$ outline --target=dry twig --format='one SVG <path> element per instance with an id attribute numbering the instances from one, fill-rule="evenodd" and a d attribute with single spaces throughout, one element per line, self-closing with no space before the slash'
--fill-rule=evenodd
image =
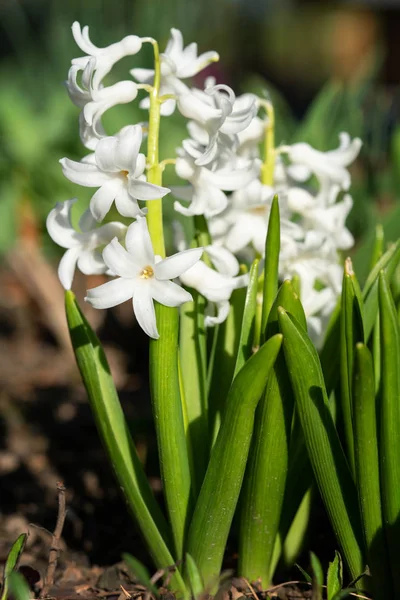
<path id="1" fill-rule="evenodd" d="M 62 483 L 58 481 L 57 485 L 58 495 L 58 512 L 56 524 L 52 538 L 52 542 L 49 554 L 49 559 L 43 587 L 39 598 L 43 598 L 47 597 L 49 589 L 54 584 L 54 577 L 58 561 L 60 546 L 60 540 L 66 516 L 66 506 L 65 495 L 66 489 Z"/>

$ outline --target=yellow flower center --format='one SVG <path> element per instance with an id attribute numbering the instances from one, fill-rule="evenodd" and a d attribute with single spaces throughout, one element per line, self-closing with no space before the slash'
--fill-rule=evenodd
<path id="1" fill-rule="evenodd" d="M 122 170 L 121 172 L 120 170 L 120 174 L 124 177 L 128 177 L 129 173 L 130 172 L 126 170 Z"/>
<path id="2" fill-rule="evenodd" d="M 148 279 L 154 276 L 154 272 L 152 267 L 150 266 L 145 266 L 147 267 L 143 268 L 140 274 L 140 277 L 144 279 Z"/>

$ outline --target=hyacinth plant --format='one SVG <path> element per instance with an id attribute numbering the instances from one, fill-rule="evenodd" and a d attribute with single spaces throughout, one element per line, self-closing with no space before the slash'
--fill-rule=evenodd
<path id="1" fill-rule="evenodd" d="M 71 31 L 84 56 L 73 59 L 66 86 L 71 99 L 80 109 L 79 123 L 81 142 L 91 152 L 78 162 L 65 158 L 59 161 L 68 180 L 96 190 L 76 229 L 72 215 L 75 198 L 56 205 L 47 218 L 47 229 L 54 241 L 66 249 L 59 266 L 59 278 L 66 291 L 66 313 L 73 347 L 100 434 L 129 507 L 156 568 L 176 567 L 170 585 L 182 597 L 216 590 L 234 514 L 238 538 L 239 574 L 267 588 L 280 558 L 293 563 L 307 530 L 314 481 L 321 495 L 351 578 L 364 588 L 371 584 L 365 575 L 368 564 L 378 595 L 395 585 L 396 533 L 400 510 L 399 373 L 399 324 L 390 284 L 400 258 L 398 243 L 384 253 L 382 240 L 378 238 L 371 272 L 361 292 L 349 260 L 343 265 L 343 253 L 355 243 L 344 222 L 352 207 L 349 167 L 359 153 L 362 141 L 342 132 L 337 148 L 324 153 L 305 143 L 277 145 L 274 138 L 274 112 L 271 100 L 248 93 L 237 97 L 230 87 L 206 78 L 204 89 L 191 88 L 188 80 L 220 57 L 212 50 L 199 55 L 196 44 L 184 45 L 181 32 L 173 28 L 165 51 L 160 54 L 157 40 L 131 35 L 102 49 L 90 41 L 88 29 L 75 22 Z M 149 486 L 124 417 L 101 344 L 82 313 L 71 288 L 76 267 L 85 274 L 106 274 L 111 280 L 88 291 L 85 300 L 97 309 L 107 309 L 130 299 L 138 325 L 150 336 L 150 388 L 166 514 L 161 511 Z M 187 119 L 188 136 L 173 157 L 158 157 L 162 120 L 177 110 Z M 135 101 L 140 92 L 145 121 L 108 134 L 102 125 L 102 115 L 110 108 Z M 106 86 L 103 81 L 120 59 L 138 54 L 144 44 L 151 44 L 154 55 L 153 69 L 132 68 L 129 79 Z M 176 252 L 167 258 L 164 237 L 163 206 L 172 196 L 180 221 L 171 223 Z M 174 168 L 183 185 L 163 187 L 164 169 Z M 113 203 L 122 220 L 110 220 Z"/>

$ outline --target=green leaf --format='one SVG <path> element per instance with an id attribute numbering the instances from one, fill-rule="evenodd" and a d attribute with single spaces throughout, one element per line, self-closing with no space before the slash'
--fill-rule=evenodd
<path id="1" fill-rule="evenodd" d="M 175 563 L 167 545 L 170 538 L 170 532 L 158 505 L 152 493 L 136 451 L 124 416 L 105 355 L 100 343 L 80 309 L 72 292 L 68 290 L 65 295 L 66 311 L 71 340 L 76 359 L 89 399 L 98 430 L 129 507 L 138 524 L 150 554 L 157 568 L 164 568 Z M 173 575 L 172 586 L 183 594 L 186 590 L 178 572 Z"/>
<path id="2" fill-rule="evenodd" d="M 174 554 L 177 561 L 183 557 L 184 547 L 187 531 L 187 526 L 193 510 L 193 501 L 189 454 L 184 423 L 183 406 L 180 389 L 178 358 L 179 354 L 179 313 L 177 309 L 156 303 L 155 309 L 157 324 L 160 335 L 159 339 L 150 341 L 149 364 L 150 388 L 153 418 L 156 431 L 159 461 L 164 495 L 172 531 Z"/>
<path id="3" fill-rule="evenodd" d="M 379 272 L 384 268 L 390 282 L 400 260 L 400 239 L 397 243 L 390 247 L 388 251 L 383 255 L 369 275 L 363 289 L 362 296 L 364 303 L 364 309 L 363 316 L 365 340 L 368 340 L 370 336 L 375 323 L 378 312 L 378 282 Z M 336 308 L 331 318 L 324 345 L 320 353 L 322 368 L 323 370 L 328 396 L 337 384 L 339 369 L 339 353 L 336 351 L 339 345 L 340 329 L 340 308 Z"/>
<path id="4" fill-rule="evenodd" d="M 377 600 L 392 597 L 391 580 L 386 543 L 383 530 L 380 481 L 377 420 L 373 364 L 369 348 L 360 342 L 355 348 L 354 376 L 353 389 L 353 418 L 354 428 L 356 479 L 360 511 L 367 551 L 368 562 L 372 575 L 372 579 L 375 592 L 374 596 Z"/>
<path id="5" fill-rule="evenodd" d="M 229 392 L 220 430 L 215 444 L 189 529 L 187 548 L 197 565 L 206 586 L 217 580 L 221 567 L 229 531 L 240 492 L 254 425 L 255 410 L 265 388 L 266 383 L 281 346 L 282 337 L 278 334 L 266 342 L 246 363 L 236 376 Z"/>
<path id="6" fill-rule="evenodd" d="M 297 411 L 302 428 L 310 460 L 319 489 L 333 527 L 349 569 L 354 578 L 363 572 L 364 564 L 361 547 L 361 532 L 355 487 L 335 428 L 330 410 L 320 363 L 316 350 L 302 327 L 282 309 L 278 310 L 279 325 L 284 337 L 283 347 L 294 394 Z"/>
<path id="7" fill-rule="evenodd" d="M 204 586 L 202 578 L 199 570 L 194 560 L 190 554 L 186 552 L 186 567 L 187 577 L 189 581 L 190 587 L 194 600 L 197 600 L 204 592 Z"/>
<path id="8" fill-rule="evenodd" d="M 271 577 L 270 566 L 281 515 L 288 465 L 289 443 L 293 412 L 293 396 L 284 359 L 280 353 L 270 375 L 264 395 L 257 408 L 254 431 L 241 500 L 241 516 L 239 546 L 239 573 L 250 581 L 260 580 L 264 590 L 269 586 Z M 277 307 L 281 305 L 295 313 L 306 327 L 305 315 L 298 296 L 294 291 L 291 282 L 286 280 L 281 287 L 270 313 L 266 330 L 268 337 L 276 333 L 278 329 Z"/>
<path id="9" fill-rule="evenodd" d="M 3 578 L 3 587 L 2 591 L 1 600 L 5 600 L 8 594 L 9 578 L 13 571 L 17 569 L 19 560 L 22 554 L 28 536 L 25 532 L 17 538 L 10 550 L 4 567 Z"/>
<path id="10" fill-rule="evenodd" d="M 363 291 L 363 297 L 365 304 L 364 318 L 365 336 L 366 340 L 368 340 L 374 325 L 378 309 L 378 283 L 380 271 L 385 270 L 388 281 L 390 282 L 397 266 L 400 260 L 400 240 L 395 244 L 393 244 L 377 263 L 370 273 L 364 286 Z"/>
<path id="11" fill-rule="evenodd" d="M 221 422 L 228 393 L 234 376 L 236 361 L 239 345 L 246 292 L 246 288 L 242 288 L 233 291 L 230 301 L 230 310 L 227 320 L 216 328 L 214 335 L 217 336 L 214 355 L 212 361 L 212 373 L 210 382 L 209 399 L 209 408 L 212 445 L 215 443 Z"/>
<path id="12" fill-rule="evenodd" d="M 262 307 L 261 332 L 261 343 L 265 338 L 265 331 L 267 324 L 269 314 L 278 290 L 278 274 L 279 264 L 280 242 L 280 216 L 278 196 L 274 195 L 269 217 L 268 229 L 266 239 L 264 269 L 263 302 Z"/>
<path id="13" fill-rule="evenodd" d="M 31 600 L 31 592 L 27 582 L 23 575 L 16 571 L 10 573 L 8 580 L 8 584 L 10 592 L 15 600 Z"/>
<path id="14" fill-rule="evenodd" d="M 295 565 L 299 570 L 304 577 L 307 583 L 312 583 L 312 576 L 309 575 L 300 565 L 296 563 Z"/>
<path id="15" fill-rule="evenodd" d="M 197 291 L 191 290 L 193 301 L 183 304 L 180 311 L 180 326 L 179 351 L 183 390 L 185 426 L 188 438 L 187 444 L 190 451 L 193 464 L 192 472 L 193 494 L 197 497 L 207 466 L 209 451 L 208 404 L 206 380 L 207 376 L 207 361 L 206 332 L 204 322 L 204 313 L 206 301 Z"/>
<path id="16" fill-rule="evenodd" d="M 394 588 L 395 596 L 400 595 L 400 579 L 397 574 L 400 557 L 399 541 L 400 537 L 400 440 L 399 436 L 400 426 L 400 328 L 395 307 L 385 272 L 381 271 L 379 278 L 379 301 L 381 336 L 381 383 L 380 406 L 380 470 L 383 516 L 394 582 Z"/>
<path id="17" fill-rule="evenodd" d="M 255 325 L 257 301 L 258 283 L 258 275 L 259 261 L 257 258 L 252 264 L 249 275 L 249 279 L 243 312 L 243 316 L 239 340 L 234 376 L 235 377 L 252 353 Z"/>
<path id="18" fill-rule="evenodd" d="M 142 585 L 157 598 L 159 597 L 158 591 L 155 585 L 151 582 L 150 575 L 146 567 L 137 559 L 128 553 L 123 553 L 122 557 L 132 575 L 136 578 L 138 582 Z"/>
<path id="19" fill-rule="evenodd" d="M 354 356 L 354 347 L 356 343 L 364 341 L 363 320 L 363 308 L 358 283 L 355 277 L 350 259 L 345 260 L 345 267 L 343 279 L 341 301 L 341 317 L 340 321 L 341 329 L 340 341 L 341 391 L 340 397 L 341 403 L 341 411 L 344 427 L 346 447 L 346 453 L 350 468 L 353 474 L 355 470 L 354 461 L 354 445 L 352 415 L 352 379 Z"/>
<path id="20" fill-rule="evenodd" d="M 332 600 L 337 593 L 341 591 L 343 584 L 343 569 L 342 560 L 339 552 L 335 551 L 335 557 L 333 561 L 329 563 L 327 575 L 327 600 Z"/>
<path id="21" fill-rule="evenodd" d="M 324 576 L 321 564 L 319 560 L 316 555 L 312 552 L 310 552 L 310 559 L 313 576 L 312 582 L 313 596 L 313 600 L 322 600 L 322 592 L 324 581 Z"/>

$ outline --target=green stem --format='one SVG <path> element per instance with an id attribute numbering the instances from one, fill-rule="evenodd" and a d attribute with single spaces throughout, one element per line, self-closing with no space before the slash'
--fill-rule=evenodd
<path id="1" fill-rule="evenodd" d="M 156 303 L 156 314 L 158 330 L 160 335 L 159 340 L 150 340 L 150 385 L 153 415 L 156 429 L 161 475 L 168 513 L 172 532 L 176 560 L 182 559 L 187 525 L 191 509 L 191 479 L 180 389 L 178 356 L 179 316 L 178 309 L 164 306 Z M 161 185 L 163 165 L 159 163 L 158 150 L 159 143 L 160 107 L 159 91 L 160 87 L 160 57 L 157 43 L 153 40 L 155 67 L 154 83 L 150 95 L 149 134 L 148 132 L 147 179 L 150 183 Z M 162 199 L 147 201 L 147 222 L 155 254 L 165 257 L 165 250 L 162 215 Z"/>
<path id="2" fill-rule="evenodd" d="M 275 158 L 275 137 L 274 133 L 275 125 L 275 119 L 273 106 L 271 102 L 266 101 L 261 103 L 266 112 L 268 119 L 265 129 L 264 152 L 264 162 L 261 169 L 261 180 L 264 185 L 272 186 L 274 178 Z"/>
<path id="3" fill-rule="evenodd" d="M 154 82 L 149 97 L 150 101 L 149 122 L 147 153 L 147 178 L 148 182 L 158 185 L 162 184 L 162 167 L 159 163 L 159 142 L 160 112 L 161 104 L 159 95 L 160 87 L 160 80 L 161 76 L 159 51 L 157 42 L 153 40 L 152 42 L 154 53 Z M 165 257 L 165 250 L 162 215 L 162 199 L 157 199 L 146 202 L 147 210 L 148 208 L 147 217 L 148 226 L 155 254 Z"/>

